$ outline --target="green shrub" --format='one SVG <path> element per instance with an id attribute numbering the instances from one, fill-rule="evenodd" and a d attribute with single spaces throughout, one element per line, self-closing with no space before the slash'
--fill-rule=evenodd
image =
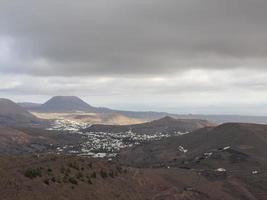
<path id="1" fill-rule="evenodd" d="M 71 172 L 70 168 L 66 168 L 68 169 L 65 169 L 64 174 L 65 176 L 69 176 L 71 173 Z"/>
<path id="2" fill-rule="evenodd" d="M 73 184 L 77 185 L 78 183 L 78 182 L 75 178 L 71 177 L 70 176 L 69 181 L 72 185 Z"/>
<path id="3" fill-rule="evenodd" d="M 53 177 L 52 176 L 51 181 L 55 183 L 56 181 L 55 177 Z"/>
<path id="4" fill-rule="evenodd" d="M 79 171 L 76 175 L 77 180 L 78 179 L 82 179 L 83 178 L 83 174 L 80 172 Z"/>
<path id="5" fill-rule="evenodd" d="M 100 174 L 103 179 L 107 178 L 107 173 L 105 171 L 101 170 L 100 173 Z"/>
<path id="6" fill-rule="evenodd" d="M 89 163 L 88 166 L 90 168 L 92 168 L 92 163 Z"/>
<path id="7" fill-rule="evenodd" d="M 96 176 L 96 172 L 94 172 L 91 174 L 91 178 L 96 178 L 97 174 Z"/>
<path id="8" fill-rule="evenodd" d="M 112 170 L 111 172 L 110 170 L 109 175 L 111 178 L 114 178 L 114 174 Z"/>
<path id="9" fill-rule="evenodd" d="M 74 162 L 70 162 L 68 165 L 69 167 L 75 169 L 79 171 L 80 169 L 79 165 L 77 164 L 79 163 Z"/>
<path id="10" fill-rule="evenodd" d="M 118 176 L 118 172 L 116 170 L 114 173 L 114 176 Z"/>
<path id="11" fill-rule="evenodd" d="M 52 170 L 53 169 L 49 168 L 47 170 L 48 175 L 51 176 L 52 176 L 53 172 L 52 174 Z"/>
<path id="12" fill-rule="evenodd" d="M 42 171 L 38 168 L 34 169 L 27 169 L 24 173 L 25 177 L 27 177 L 32 179 L 37 177 L 41 177 L 42 176 L 41 172 Z"/>
<path id="13" fill-rule="evenodd" d="M 116 167 L 118 172 L 121 173 L 122 171 L 122 167 L 118 166 Z"/>
<path id="14" fill-rule="evenodd" d="M 88 184 L 92 184 L 92 182 L 90 178 L 88 178 L 87 182 Z"/>

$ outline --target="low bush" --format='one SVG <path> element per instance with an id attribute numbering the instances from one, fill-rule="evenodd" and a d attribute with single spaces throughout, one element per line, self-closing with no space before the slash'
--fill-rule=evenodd
<path id="1" fill-rule="evenodd" d="M 69 181 L 72 185 L 73 184 L 77 185 L 78 183 L 78 182 L 75 178 L 71 177 L 70 176 Z"/>
<path id="2" fill-rule="evenodd" d="M 91 178 L 96 178 L 97 174 L 96 176 L 96 172 L 94 172 L 91 174 Z"/>
<path id="3" fill-rule="evenodd" d="M 79 171 L 80 169 L 79 164 L 78 163 L 74 161 L 75 162 L 69 162 L 68 165 L 69 167 L 75 169 Z"/>
<path id="4" fill-rule="evenodd" d="M 103 169 L 102 171 L 101 169 L 100 174 L 103 179 L 107 178 L 108 175 L 107 174 Z"/>
<path id="5" fill-rule="evenodd" d="M 41 172 L 42 171 L 38 168 L 34 169 L 27 169 L 24 173 L 25 177 L 27 177 L 32 179 L 37 177 L 41 177 L 42 176 Z"/>

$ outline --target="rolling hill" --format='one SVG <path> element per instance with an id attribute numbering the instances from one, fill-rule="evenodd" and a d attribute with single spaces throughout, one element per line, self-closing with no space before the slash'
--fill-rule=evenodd
<path id="1" fill-rule="evenodd" d="M 18 105 L 28 110 L 36 108 L 41 106 L 43 104 L 38 103 L 24 102 L 20 102 L 16 104 L 18 104 Z"/>
<path id="2" fill-rule="evenodd" d="M 154 134 L 159 133 L 166 134 L 185 133 L 193 131 L 197 129 L 209 126 L 214 126 L 214 124 L 205 120 L 191 119 L 175 119 L 171 117 L 167 116 L 166 117 L 156 120 L 149 122 L 139 124 L 129 125 L 106 125 L 96 124 L 91 126 L 83 131 L 87 132 L 104 132 L 115 133 L 131 131 L 135 133 L 144 134 Z"/>
<path id="3" fill-rule="evenodd" d="M 13 125 L 30 124 L 34 125 L 35 124 L 40 124 L 41 122 L 41 120 L 36 117 L 26 110 L 10 100 L 6 99 L 0 99 L 0 124 L 4 125 L 8 125 L 13 124 Z"/>
<path id="4" fill-rule="evenodd" d="M 185 169 L 192 173 L 196 171 L 199 175 L 199 179 L 195 183 L 194 187 L 205 184 L 200 179 L 204 177 L 215 184 L 221 184 L 225 181 L 229 182 L 232 177 L 236 181 L 240 181 L 237 185 L 241 184 L 250 192 L 254 194 L 249 197 L 245 197 L 248 191 L 242 190 L 236 190 L 233 185 L 224 189 L 225 190 L 235 191 L 236 195 L 236 199 L 266 199 L 267 195 L 267 125 L 232 123 L 228 123 L 215 127 L 211 127 L 200 129 L 188 134 L 177 137 L 172 137 L 157 141 L 153 141 L 122 150 L 118 159 L 123 164 L 129 166 L 134 166 L 140 168 L 165 168 L 170 169 L 174 168 Z M 218 199 L 226 199 L 222 197 Z"/>
<path id="5" fill-rule="evenodd" d="M 206 155 L 218 155 L 224 157 L 220 154 L 229 153 L 229 154 L 233 160 L 236 155 L 242 156 L 265 163 L 267 155 L 267 125 L 231 123 L 228 123 L 215 127 L 208 127 L 200 129 L 188 134 L 177 137 L 172 137 L 136 146 L 132 148 L 124 150 L 121 154 L 121 157 L 124 162 L 128 164 L 134 164 L 144 166 L 149 166 L 156 165 L 158 166 L 163 163 L 170 165 L 179 166 L 187 161 L 190 164 L 195 163 L 192 161 L 200 161 L 196 158 L 202 159 Z M 217 163 L 220 163 L 220 159 L 217 159 Z"/>

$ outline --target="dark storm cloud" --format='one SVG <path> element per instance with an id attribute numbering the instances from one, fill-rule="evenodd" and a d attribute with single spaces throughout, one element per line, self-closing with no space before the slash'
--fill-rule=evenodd
<path id="1" fill-rule="evenodd" d="M 34 0 L 14 1 L 0 0 L 0 40 L 9 40 L 10 53 L 13 59 L 0 65 L 2 72 L 9 72 L 42 75 L 103 75 L 134 74 L 141 75 L 171 73 L 182 70 L 200 68 L 214 68 L 219 69 L 240 67 L 245 68 L 265 68 L 267 63 L 266 59 L 267 53 L 267 0 L 261 0 L 131 0 L 108 0 L 74 1 L 70 0 L 60 1 L 40 1 Z"/>

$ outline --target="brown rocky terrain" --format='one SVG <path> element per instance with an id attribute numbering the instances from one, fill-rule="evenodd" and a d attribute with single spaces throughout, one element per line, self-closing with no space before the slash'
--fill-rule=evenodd
<path id="1" fill-rule="evenodd" d="M 267 125 L 230 123 L 214 127 L 200 129 L 188 134 L 177 137 L 172 137 L 157 141 L 150 142 L 126 149 L 122 151 L 119 158 L 120 162 L 126 165 L 144 168 L 178 168 L 185 169 L 189 171 L 197 171 L 200 175 L 212 181 L 219 182 L 229 179 L 230 177 L 240 181 L 240 183 L 248 189 L 254 195 L 250 197 L 235 197 L 238 199 L 266 199 L 267 195 L 267 156 L 266 152 L 267 142 Z M 238 195 L 245 194 L 244 190 L 237 190 L 232 185 L 226 189 L 236 191 Z"/>
<path id="2" fill-rule="evenodd" d="M 227 199 L 231 200 L 238 199 L 257 199 L 256 195 L 250 191 L 248 186 L 235 177 L 229 176 L 223 176 L 217 180 L 213 180 L 204 176 L 200 176 L 197 171 L 190 171 L 185 169 L 173 168 L 168 169 L 164 168 L 152 168 L 140 169 L 129 167 L 123 167 L 114 162 L 78 157 L 47 155 L 38 155 L 29 157 L 1 157 L 0 160 L 0 186 L 1 199 L 8 200 L 48 200 L 52 199 L 65 200 L 77 199 L 78 200 L 88 199 L 97 200 L 125 200 L 125 199 L 138 200 L 206 200 L 210 199 L 215 200 Z"/>

